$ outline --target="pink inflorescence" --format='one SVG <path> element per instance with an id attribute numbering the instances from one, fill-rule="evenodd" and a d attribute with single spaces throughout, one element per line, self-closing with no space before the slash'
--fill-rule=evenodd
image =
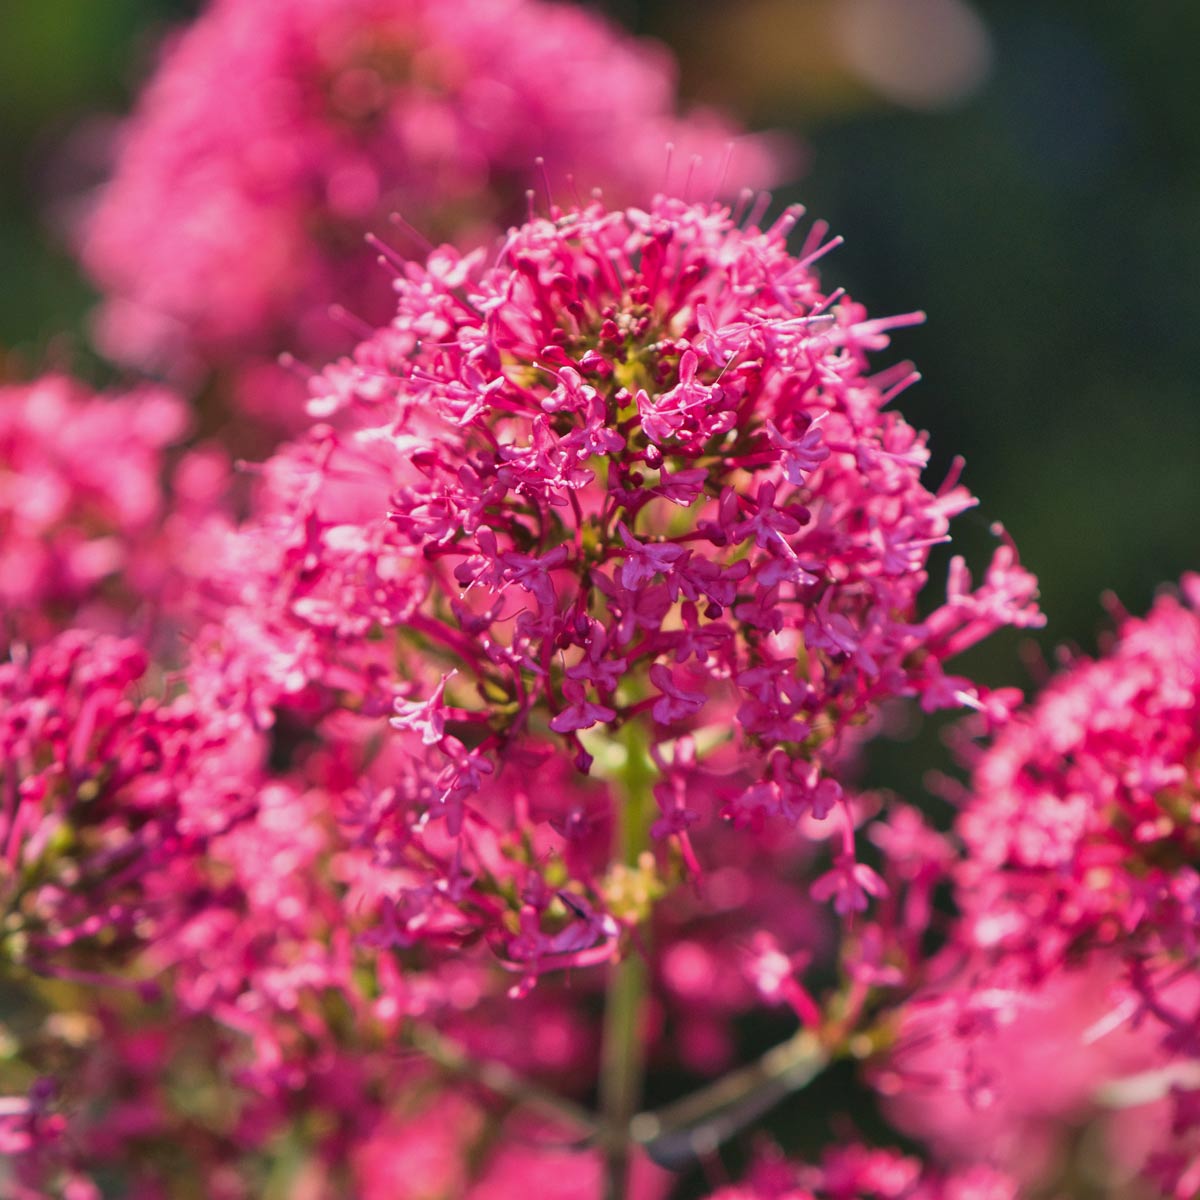
<path id="1" fill-rule="evenodd" d="M 219 906 L 224 890 L 204 866 L 206 852 L 231 834 L 259 805 L 261 746 L 255 735 L 206 718 L 190 697 L 154 698 L 165 689 L 141 643 L 71 628 L 30 649 L 18 642 L 0 665 L 0 964 L 19 1018 L 9 1029 L 31 1030 L 14 1040 L 4 1084 L 25 1082 L 26 1093 L 0 1096 L 0 1156 L 13 1156 L 1 1173 L 13 1197 L 64 1195 L 89 1200 L 101 1194 L 89 1179 L 110 1156 L 137 1155 L 174 1120 L 156 1077 L 165 1068 L 151 1032 L 158 1006 L 173 1003 L 178 982 L 160 975 L 155 958 L 177 945 L 197 913 Z M 45 1014 L 38 996 L 56 998 L 55 1011 Z M 137 1097 L 125 1094 L 137 1079 Z M 112 1013 L 124 1010 L 118 1029 Z"/>
<path id="2" fill-rule="evenodd" d="M 204 721 L 189 697 L 163 702 L 138 696 L 148 667 L 145 651 L 134 641 L 69 630 L 29 653 L 17 646 L 11 659 L 0 664 L 0 794 L 5 799 L 0 825 L 0 897 L 7 913 L 2 958 L 35 974 L 91 978 L 90 964 L 115 973 L 131 952 L 167 935 L 187 909 L 187 893 L 195 863 L 209 840 L 231 828 L 251 810 L 255 753 L 245 737 Z"/>
<path id="3" fill-rule="evenodd" d="M 214 0 L 196 23 L 173 38 L 134 118 L 121 134 L 116 170 L 83 234 L 83 260 L 107 297 L 100 319 L 101 345 L 116 358 L 178 371 L 189 356 L 195 365 L 245 366 L 283 350 L 322 357 L 349 344 L 344 325 L 330 319 L 329 304 L 338 300 L 372 325 L 387 319 L 391 305 L 385 277 L 363 235 L 389 233 L 388 215 L 397 211 L 424 235 L 477 245 L 524 211 L 523 190 L 548 183 L 559 195 L 601 187 L 618 203 L 645 202 L 663 185 L 702 196 L 777 183 L 782 165 L 775 149 L 757 138 L 733 142 L 738 130 L 712 112 L 675 116 L 674 67 L 664 48 L 630 39 L 586 11 L 538 0 Z M 243 398 L 262 411 L 278 400 L 260 373 L 255 384 L 244 379 Z"/>
<path id="4" fill-rule="evenodd" d="M 1015 714 L 975 763 L 969 797 L 958 824 L 967 855 L 957 869 L 958 896 L 963 912 L 942 965 L 957 963 L 907 1014 L 895 1059 L 903 1119 L 957 1156 L 982 1151 L 1036 1178 L 1062 1162 L 1075 1126 L 1101 1120 L 1109 1126 L 1109 1151 L 1129 1169 L 1141 1165 L 1171 1197 L 1193 1196 L 1200 1176 L 1200 1149 L 1193 1115 L 1200 1090 L 1200 684 L 1200 578 L 1185 576 L 1179 594 L 1164 592 L 1144 619 L 1124 616 L 1101 658 L 1071 660 L 1030 707 Z M 1043 1077 L 1051 1054 L 1057 1065 L 1052 1082 Z"/>
<path id="5" fill-rule="evenodd" d="M 121 395 L 96 395 L 64 376 L 48 375 L 34 382 L 0 387 L 0 648 L 13 638 L 36 640 L 73 623 L 119 630 L 138 609 L 145 611 L 161 601 L 172 558 L 166 547 L 164 476 L 167 449 L 184 435 L 188 419 L 182 401 L 158 388 L 143 387 Z"/>
<path id="6" fill-rule="evenodd" d="M 1122 960 L 1143 1014 L 1161 1023 L 1166 1040 L 1179 1052 L 1200 1057 L 1200 1010 L 1177 1011 L 1161 1001 L 1160 989 L 1200 969 L 1200 619 L 1200 577 L 1186 576 L 1182 585 L 1183 598 L 1164 593 L 1146 618 L 1123 617 L 1109 650 L 1096 661 L 1081 659 L 1069 665 L 1030 708 L 1004 729 L 976 766 L 970 800 L 959 823 L 969 856 L 961 874 L 967 937 L 973 946 L 1023 962 L 1030 980 L 1040 980 L 1096 951 Z"/>
<path id="7" fill-rule="evenodd" d="M 790 1162 L 775 1150 L 761 1152 L 744 1182 L 720 1189 L 709 1200 L 1015 1200 L 1019 1193 L 1015 1181 L 1003 1173 L 983 1166 L 971 1167 L 944 1174 L 923 1167 L 921 1161 L 891 1150 L 877 1149 L 851 1142 L 828 1151 L 817 1166 Z"/>
<path id="8" fill-rule="evenodd" d="M 280 704 L 377 734 L 379 717 L 392 712 L 388 770 L 353 802 L 347 819 L 395 872 L 383 895 L 384 935 L 398 945 L 487 933 L 505 959 L 527 974 L 608 957 L 636 892 L 657 886 L 646 863 L 602 877 L 615 824 L 694 875 L 693 826 L 717 818 L 759 829 L 830 817 L 837 850 L 814 893 L 846 914 L 863 908 L 882 881 L 854 856 L 854 814 L 834 769 L 884 700 L 915 696 L 927 710 L 962 705 L 993 711 L 997 699 L 943 669 L 946 660 L 1004 624 L 1037 624 L 1033 582 L 1005 541 L 977 590 L 955 559 L 947 601 L 923 619 L 916 610 L 930 547 L 946 540 L 949 519 L 975 502 L 953 476 L 934 494 L 920 483 L 926 442 L 887 405 L 915 376 L 907 363 L 871 374 L 866 357 L 918 316 L 869 321 L 859 305 L 821 288 L 811 265 L 830 247 L 818 226 L 796 257 L 784 242 L 798 215 L 790 211 L 767 231 L 737 225 L 727 210 L 660 198 L 649 210 L 610 211 L 598 205 L 533 221 L 508 236 L 495 266 L 444 248 L 398 278 L 396 319 L 312 382 L 310 410 L 323 422 L 267 465 L 258 518 L 231 549 L 225 572 L 235 599 L 211 640 L 221 702 L 264 724 Z M 632 794 L 652 796 L 653 809 L 631 816 Z"/>

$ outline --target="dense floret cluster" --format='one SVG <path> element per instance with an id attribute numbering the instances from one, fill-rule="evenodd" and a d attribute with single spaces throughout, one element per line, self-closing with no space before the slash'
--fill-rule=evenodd
<path id="1" fill-rule="evenodd" d="M 83 258 L 102 290 L 101 351 L 174 382 L 96 394 L 58 374 L 0 388 L 0 1187 L 13 1200 L 512 1199 L 681 1200 L 1018 1200 L 1200 1196 L 1200 577 L 1120 625 L 1097 659 L 1069 657 L 1035 700 L 977 683 L 963 655 L 1002 629 L 1038 629 L 1037 585 L 1002 526 L 980 580 L 943 548 L 972 497 L 959 461 L 930 485 L 928 440 L 896 408 L 916 370 L 878 358 L 921 313 L 877 318 L 820 275 L 838 239 L 750 190 L 779 174 L 776 149 L 706 113 L 678 117 L 669 60 L 586 13 L 541 0 L 216 0 L 167 46 L 81 239 Z M 970 779 L 928 776 L 951 806 L 890 793 L 885 771 L 875 738 L 914 733 L 922 715 L 950 714 Z M 763 1117 L 811 1086 L 804 1125 L 776 1151 L 761 1139 Z"/>
<path id="2" fill-rule="evenodd" d="M 1013 1179 L 986 1167 L 974 1167 L 950 1174 L 939 1174 L 923 1169 L 920 1160 L 888 1150 L 877 1150 L 851 1143 L 827 1154 L 820 1165 L 794 1164 L 773 1152 L 762 1155 L 745 1182 L 716 1191 L 709 1200 L 1014 1200 L 1018 1194 Z"/>
<path id="3" fill-rule="evenodd" d="M 94 946 L 106 963 L 120 962 L 127 942 L 141 946 L 164 937 L 164 928 L 186 911 L 187 878 L 206 842 L 243 820 L 254 794 L 255 749 L 203 719 L 188 696 L 162 702 L 137 695 L 148 666 L 146 652 L 135 642 L 71 630 L 29 652 L 20 646 L 0 668 L 0 788 L 7 800 L 0 833 L 6 851 L 0 878 L 6 914 L 4 959 L 36 974 L 73 976 L 72 953 Z"/>
<path id="4" fill-rule="evenodd" d="M 1177 592 L 1162 593 L 1145 619 L 1123 615 L 1101 658 L 1070 660 L 1028 709 L 1017 713 L 978 758 L 958 826 L 967 855 L 956 868 L 960 917 L 948 959 L 959 965 L 910 1011 L 896 1063 L 910 1123 L 961 1157 L 987 1142 L 993 1154 L 1035 1178 L 1064 1155 L 1067 1129 L 1091 1121 L 1108 1122 L 1110 1153 L 1127 1168 L 1146 1167 L 1173 1198 L 1193 1195 L 1200 1166 L 1200 1150 L 1191 1116 L 1200 1082 L 1200 962 L 1197 947 L 1200 850 L 1196 793 L 1200 743 L 1200 580 L 1188 575 Z M 1059 1066 L 1052 1082 L 1044 1078 L 1043 1063 L 1053 1053 Z M 965 1099 L 956 1106 L 942 1090 L 950 1082 Z M 907 1092 L 912 1086 L 924 1095 L 918 1105 Z"/>
<path id="5" fill-rule="evenodd" d="M 184 436 L 189 418 L 182 400 L 158 388 L 146 386 L 118 396 L 94 395 L 65 376 L 51 375 L 30 384 L 0 387 L 0 647 L 17 638 L 37 640 L 73 622 L 120 631 L 139 608 L 150 608 L 160 601 L 175 554 L 162 535 L 167 506 L 165 483 L 167 450 Z"/>
<path id="6" fill-rule="evenodd" d="M 898 1070 L 880 1080 L 884 1093 L 895 1093 L 890 1114 L 901 1127 L 932 1145 L 943 1158 L 958 1163 L 985 1160 L 1002 1166 L 1029 1188 L 1046 1179 L 1084 1176 L 1098 1183 L 1127 1178 L 1154 1165 L 1166 1146 L 1179 1155 L 1186 1147 L 1172 1135 L 1171 1087 L 1200 1084 L 1194 1062 L 1165 1051 L 1151 1023 L 1130 1021 L 1126 988 L 1116 964 L 1101 955 L 1087 965 L 1060 971 L 1037 986 L 1002 987 L 1002 977 L 978 973 L 960 990 L 939 990 L 909 1008 L 892 1066 Z"/>
<path id="7" fill-rule="evenodd" d="M 116 170 L 83 234 L 83 260 L 108 297 L 99 318 L 102 344 L 121 360 L 173 371 L 215 365 L 236 370 L 268 364 L 279 351 L 320 358 L 347 343 L 345 320 L 330 319 L 334 302 L 372 325 L 388 319 L 391 296 L 365 233 L 392 238 L 388 215 L 398 213 L 424 237 L 482 243 L 526 211 L 525 189 L 550 187 L 563 197 L 601 187 L 614 202 L 646 202 L 663 185 L 701 197 L 778 182 L 777 152 L 759 139 L 735 140 L 738 130 L 712 112 L 676 117 L 672 66 L 665 49 L 625 37 L 594 15 L 564 4 L 525 0 L 215 0 L 195 24 L 172 39 L 138 112 L 120 136 Z M 247 373 L 236 395 L 241 406 L 288 425 L 293 393 L 260 370 Z"/>
<path id="8" fill-rule="evenodd" d="M 1034 980 L 1100 950 L 1122 960 L 1149 1013 L 1168 1024 L 1180 1049 L 1200 1057 L 1200 1012 L 1175 1014 L 1155 1001 L 1158 985 L 1197 970 L 1200 947 L 1200 659 L 1200 578 L 1184 579 L 1181 596 L 1163 594 L 1145 619 L 1122 617 L 1111 646 L 1100 659 L 1073 662 L 1043 692 L 1037 703 L 998 736 L 974 772 L 971 797 L 959 823 L 969 857 L 962 870 L 969 938 L 980 948 L 1021 957 Z"/>
<path id="9" fill-rule="evenodd" d="M 698 873 L 692 835 L 718 818 L 752 829 L 830 818 L 839 835 L 831 869 L 813 887 L 844 914 L 862 909 L 882 882 L 854 853 L 855 816 L 836 769 L 883 701 L 911 695 L 926 708 L 991 706 L 993 698 L 943 668 L 946 660 L 1004 624 L 1037 624 L 1033 582 L 1004 543 L 978 590 L 955 560 L 948 600 L 923 620 L 916 611 L 929 550 L 973 499 L 952 477 L 936 494 L 921 485 L 925 440 L 887 405 L 914 376 L 908 363 L 871 374 L 866 355 L 914 317 L 872 321 L 842 294 L 822 292 L 811 266 L 827 247 L 819 227 L 797 257 L 785 248 L 793 212 L 765 232 L 736 225 L 727 210 L 660 199 L 650 210 L 579 209 L 530 223 L 509 235 L 497 266 L 444 249 L 397 279 L 398 312 L 392 323 L 312 382 L 310 408 L 323 423 L 267 465 L 267 516 L 245 531 L 226 574 L 237 594 L 221 638 L 260 659 L 273 639 L 277 660 L 251 677 L 261 695 L 238 701 L 253 710 L 285 699 L 368 716 L 390 711 L 397 759 L 383 788 L 353 814 L 367 839 L 409 878 L 384 909 L 394 939 L 446 938 L 449 923 L 501 937 L 507 957 L 533 971 L 593 960 L 615 951 L 623 879 L 602 874 L 608 846 L 587 833 L 588 817 L 625 830 L 627 866 L 655 844 Z M 547 787 L 527 791 L 527 771 L 536 764 Z M 626 795 L 633 778 L 644 780 L 645 798 Z"/>

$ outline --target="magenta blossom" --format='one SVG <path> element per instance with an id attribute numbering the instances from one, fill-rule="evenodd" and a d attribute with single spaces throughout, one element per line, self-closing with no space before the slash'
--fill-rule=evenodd
<path id="1" fill-rule="evenodd" d="M 70 630 L 30 652 L 17 646 L 10 661 L 0 663 L 0 792 L 6 799 L 0 826 L 0 897 L 8 913 L 2 958 L 33 974 L 99 982 L 178 925 L 186 913 L 196 862 L 210 840 L 235 826 L 252 809 L 257 752 L 252 739 L 204 719 L 187 696 L 167 703 L 138 698 L 137 689 L 147 671 L 147 657 L 138 643 Z"/>
<path id="2" fill-rule="evenodd" d="M 946 539 L 949 519 L 974 502 L 953 477 L 935 494 L 920 484 L 925 440 L 887 406 L 913 375 L 907 364 L 869 374 L 867 352 L 887 345 L 886 329 L 918 319 L 869 320 L 858 305 L 821 289 L 810 264 L 823 253 L 819 230 L 795 258 L 784 244 L 795 212 L 766 231 L 738 226 L 727 210 L 661 199 L 648 211 L 571 210 L 512 232 L 494 268 L 444 248 L 397 280 L 397 318 L 312 384 L 313 408 L 329 421 L 267 464 L 258 519 L 229 550 L 226 585 L 237 599 L 213 634 L 222 660 L 260 665 L 222 676 L 225 701 L 263 722 L 277 704 L 302 705 L 314 720 L 348 707 L 366 724 L 390 709 L 404 757 L 368 822 L 407 882 L 392 917 L 417 938 L 439 908 L 510 947 L 502 956 L 529 969 L 593 960 L 612 931 L 598 913 L 636 914 L 662 881 L 606 876 L 607 847 L 592 859 L 561 840 L 566 808 L 599 808 L 609 829 L 622 813 L 618 777 L 688 772 L 694 783 L 654 821 L 666 867 L 697 810 L 749 828 L 829 818 L 840 848 L 835 871 L 818 890 L 852 912 L 882 885 L 854 856 L 853 815 L 833 771 L 882 701 L 911 695 L 930 708 L 988 702 L 968 680 L 944 676 L 943 661 L 1006 623 L 1037 624 L 1033 582 L 1004 543 L 978 591 L 956 562 L 949 601 L 923 621 L 915 611 L 929 545 Z M 558 795 L 528 783 L 549 762 L 573 761 L 581 775 Z M 675 750 L 687 736 L 706 749 L 697 768 Z"/>
<path id="3" fill-rule="evenodd" d="M 1158 1031 L 1148 1022 L 1134 1024 L 1120 1014 L 1132 999 L 1121 977 L 1119 961 L 1097 955 L 1082 968 L 1060 971 L 1037 988 L 1016 980 L 1006 989 L 1000 976 L 967 978 L 962 987 L 920 997 L 905 1013 L 900 1040 L 887 1070 L 875 1079 L 881 1093 L 890 1097 L 889 1114 L 902 1129 L 928 1143 L 940 1158 L 957 1163 L 984 1161 L 1004 1167 L 1039 1195 L 1086 1164 L 1093 1179 L 1109 1174 L 1114 1182 L 1153 1165 L 1165 1146 L 1178 1153 L 1185 1143 L 1171 1137 L 1171 1088 L 1200 1087 L 1200 1063 L 1175 1059 L 1161 1047 Z M 1176 1002 L 1197 995 L 1194 982 L 1172 989 Z"/>
<path id="4" fill-rule="evenodd" d="M 127 632 L 130 621 L 156 611 L 170 593 L 174 568 L 180 565 L 186 531 L 201 520 L 199 506 L 189 506 L 189 485 L 202 485 L 205 463 L 194 456 L 177 476 L 176 512 L 167 520 L 166 464 L 168 449 L 186 433 L 187 413 L 181 401 L 161 388 L 143 387 L 118 395 L 95 395 L 65 376 L 49 375 L 34 382 L 0 387 L 0 648 L 11 639 L 37 640 L 70 625 L 87 625 L 113 632 Z"/>
<path id="5" fill-rule="evenodd" d="M 890 1087 L 901 1092 L 906 1121 L 961 1156 L 983 1138 L 989 1154 L 1008 1157 L 1022 1171 L 1052 1181 L 1077 1125 L 1102 1122 L 1111 1129 L 1110 1144 L 1125 1170 L 1142 1167 L 1169 1196 L 1191 1196 L 1200 1173 L 1200 1141 L 1188 1116 L 1200 1094 L 1200 809 L 1196 801 L 1200 783 L 1200 579 L 1186 575 L 1179 594 L 1162 593 L 1145 619 L 1124 615 L 1100 658 L 1070 660 L 1030 707 L 1016 712 L 977 757 L 958 829 L 967 853 L 956 872 L 961 916 L 929 990 L 913 1002 L 904 1019 Z M 1053 1053 L 1058 1067 L 1052 1085 L 1045 1080 L 1045 1061 Z M 1037 1129 L 1037 1152 L 1027 1131 Z"/>
<path id="6" fill-rule="evenodd" d="M 940 1173 L 922 1166 L 920 1160 L 892 1151 L 851 1143 L 828 1150 L 818 1166 L 789 1162 L 778 1151 L 761 1152 L 744 1182 L 715 1191 L 709 1200 L 1017 1200 L 1018 1190 L 1014 1180 L 1002 1172 L 981 1166 Z"/>
<path id="7" fill-rule="evenodd" d="M 1200 970 L 1200 767 L 1200 577 L 1184 577 L 1181 597 L 1163 593 L 1145 619 L 1124 616 L 1106 653 L 1095 661 L 1080 659 L 1066 667 L 1031 708 L 1008 723 L 978 762 L 960 827 L 969 854 L 961 873 L 966 938 L 983 952 L 1022 962 L 1032 980 L 1040 980 L 1098 950 L 1124 961 L 1143 1015 L 1161 1024 L 1164 1036 L 1179 1051 L 1200 1057 L 1200 1009 L 1177 1010 L 1161 999 L 1158 988 Z"/>
<path id="8" fill-rule="evenodd" d="M 663 47 L 631 40 L 593 15 L 570 5 L 531 0 L 213 0 L 193 26 L 176 33 L 119 143 L 115 177 L 103 191 L 82 238 L 83 260 L 107 297 L 98 321 L 101 345 L 116 358 L 178 372 L 184 363 L 244 368 L 239 400 L 285 425 L 301 418 L 302 391 L 280 393 L 281 381 L 262 369 L 280 349 L 320 358 L 349 344 L 345 317 L 331 320 L 329 304 L 340 300 L 358 321 L 385 322 L 393 305 L 387 281 L 363 235 L 389 235 L 388 214 L 397 211 L 420 231 L 404 250 L 419 252 L 421 234 L 478 244 L 525 212 L 524 190 L 548 183 L 559 200 L 600 187 L 617 202 L 647 202 L 660 186 L 704 197 L 777 183 L 781 169 L 774 150 L 761 140 L 734 141 L 736 128 L 708 111 L 676 117 L 673 64 Z"/>

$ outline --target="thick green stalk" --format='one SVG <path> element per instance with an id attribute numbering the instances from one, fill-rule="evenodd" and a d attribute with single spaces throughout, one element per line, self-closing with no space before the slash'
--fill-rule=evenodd
<path id="1" fill-rule="evenodd" d="M 605 1200 L 624 1200 L 627 1194 L 631 1144 L 628 1130 L 640 1104 L 643 1068 L 641 1021 L 645 986 L 645 965 L 635 951 L 614 966 L 607 991 L 602 1050 L 600 1101 L 604 1118 L 605 1150 Z"/>
<path id="2" fill-rule="evenodd" d="M 631 1149 L 630 1124 L 640 1105 L 644 1067 L 644 1010 L 646 966 L 636 947 L 627 947 L 623 959 L 611 968 L 607 991 L 601 1055 L 600 1101 L 604 1130 L 605 1200 L 623 1200 L 627 1196 Z M 620 802 L 613 862 L 636 871 L 639 858 L 648 846 L 648 832 L 653 810 L 652 787 L 656 771 L 647 753 L 647 730 L 635 720 L 621 732 L 625 758 L 616 780 Z"/>

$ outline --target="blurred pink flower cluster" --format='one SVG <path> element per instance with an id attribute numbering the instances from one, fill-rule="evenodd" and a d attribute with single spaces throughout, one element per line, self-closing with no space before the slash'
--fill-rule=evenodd
<path id="1" fill-rule="evenodd" d="M 677 116 L 673 65 L 664 48 L 623 35 L 582 8 L 531 0 L 214 0 L 200 21 L 171 40 L 135 116 L 118 138 L 116 170 L 80 235 L 84 263 L 106 296 L 97 320 L 100 345 L 118 360 L 186 378 L 213 366 L 231 373 L 235 405 L 277 426 L 295 425 L 303 392 L 271 367 L 279 351 L 319 360 L 348 344 L 347 318 L 329 313 L 334 304 L 372 325 L 386 321 L 392 308 L 388 282 L 366 233 L 421 249 L 388 223 L 396 212 L 423 237 L 482 245 L 527 211 L 526 189 L 550 187 L 560 200 L 601 187 L 612 203 L 647 202 L 663 186 L 703 198 L 780 181 L 783 145 L 745 137 L 726 119 L 705 110 Z"/>
<path id="2" fill-rule="evenodd" d="M 715 1191 L 709 1200 L 1014 1200 L 1018 1194 L 1012 1180 L 996 1170 L 977 1166 L 946 1174 L 924 1169 L 918 1159 L 887 1150 L 876 1150 L 852 1142 L 827 1153 L 819 1165 L 793 1164 L 772 1148 L 758 1157 L 744 1183 Z"/>
<path id="3" fill-rule="evenodd" d="M 1070 660 L 1029 708 L 1016 714 L 978 757 L 958 826 L 966 852 L 955 872 L 960 915 L 936 985 L 913 1005 L 895 1064 L 906 1123 L 944 1142 L 957 1157 L 980 1151 L 1033 1175 L 1067 1154 L 1067 1129 L 1103 1118 L 1111 1128 L 1105 1153 L 1127 1170 L 1144 1166 L 1170 1197 L 1190 1197 L 1200 1185 L 1200 1135 L 1194 1118 L 1200 1093 L 1200 854 L 1200 615 L 1200 580 L 1189 574 L 1177 593 L 1162 593 L 1145 619 L 1122 615 L 1102 658 Z M 958 1086 L 963 1102 L 947 1102 L 946 1084 Z M 1044 1064 L 1053 1057 L 1056 1069 L 1048 1079 Z"/>
<path id="4" fill-rule="evenodd" d="M 821 276 L 837 240 L 753 193 L 787 169 L 775 145 L 707 112 L 679 116 L 670 59 L 582 11 L 537 0 L 216 0 L 166 47 L 81 236 L 82 259 L 103 291 L 96 332 L 102 353 L 170 381 L 96 393 L 57 374 L 0 389 L 0 772 L 0 1190 L 18 1199 L 336 1197 L 607 1200 L 998 1200 L 1057 1195 L 1194 1197 L 1200 1188 L 1199 584 L 1190 576 L 1142 621 L 1125 616 L 1101 658 L 1070 660 L 1034 701 L 978 683 L 960 656 L 1003 628 L 1039 628 L 1036 584 L 1004 530 L 978 581 L 954 555 L 944 589 L 929 582 L 955 519 L 976 504 L 959 475 L 926 485 L 927 440 L 895 407 L 917 372 L 879 358 L 918 314 L 876 318 Z M 937 806 L 863 784 L 873 739 L 941 710 L 958 710 L 969 771 L 952 828 Z M 807 1115 L 777 1151 L 760 1136 L 768 1110 L 795 1113 L 809 1095 Z M 750 1135 L 754 1148 L 740 1183 L 729 1182 L 723 1154 Z"/>
<path id="5" fill-rule="evenodd" d="M 63 375 L 49 375 L 29 384 L 0 386 L 0 646 L 15 640 L 36 643 L 71 624 L 119 634 L 149 629 L 185 598 L 183 582 L 204 529 L 222 517 L 228 472 L 223 453 L 208 445 L 181 448 L 189 427 L 188 409 L 181 399 L 157 386 L 143 385 L 120 394 L 96 395 Z"/>

